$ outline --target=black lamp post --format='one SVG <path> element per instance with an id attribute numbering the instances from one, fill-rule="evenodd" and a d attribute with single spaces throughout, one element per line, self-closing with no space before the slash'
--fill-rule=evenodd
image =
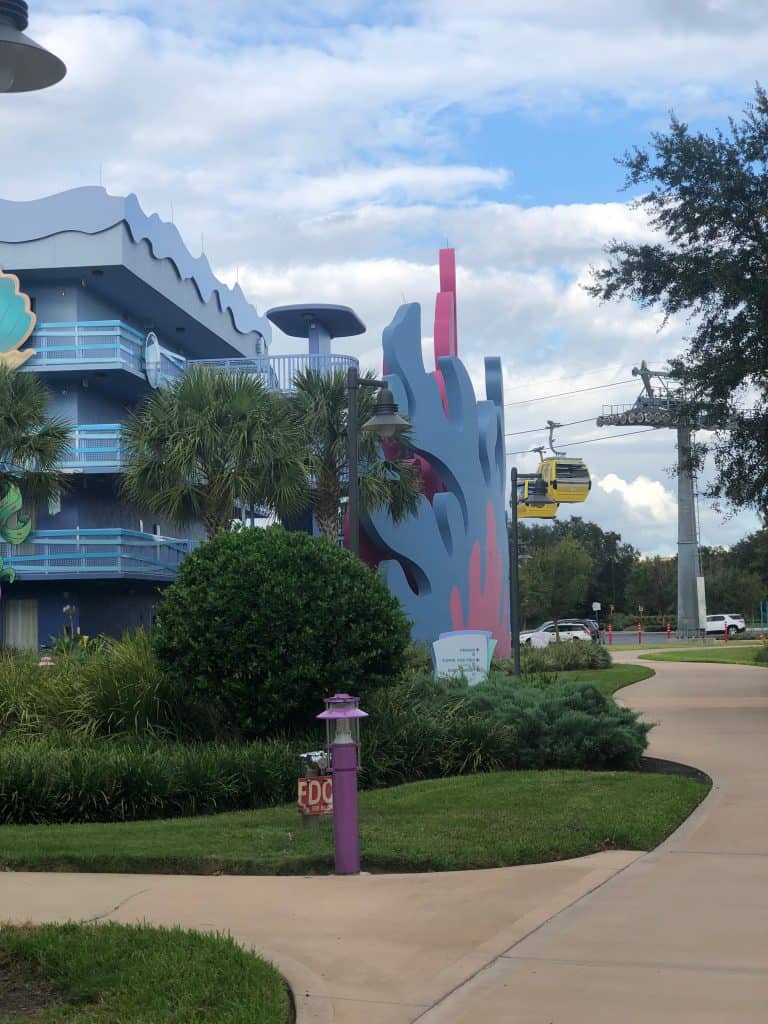
<path id="1" fill-rule="evenodd" d="M 373 432 L 382 437 L 392 437 L 409 426 L 408 422 L 399 415 L 398 408 L 391 391 L 384 381 L 360 377 L 357 367 L 348 368 L 347 382 L 348 404 L 348 460 L 349 497 L 348 501 L 349 519 L 349 548 L 356 557 L 359 553 L 359 484 L 358 465 L 359 459 L 358 420 L 358 391 L 360 387 L 379 389 L 374 414 L 362 427 L 363 431 Z"/>
<path id="2" fill-rule="evenodd" d="M 66 64 L 23 33 L 28 25 L 28 4 L 23 0 L 0 0 L 0 93 L 36 91 L 54 85 L 63 79 L 67 71 Z"/>
<path id="3" fill-rule="evenodd" d="M 510 621 L 513 662 L 513 674 L 517 677 L 521 676 L 520 644 L 520 602 L 519 569 L 518 505 L 518 474 L 517 467 L 511 467 L 511 480 L 509 554 Z"/>

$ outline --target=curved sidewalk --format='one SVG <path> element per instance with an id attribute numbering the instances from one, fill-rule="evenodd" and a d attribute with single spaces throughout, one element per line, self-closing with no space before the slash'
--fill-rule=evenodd
<path id="1" fill-rule="evenodd" d="M 384 875 L 349 878 L 182 877 L 126 875 L 0 874 L 0 919 L 21 921 L 84 920 L 144 921 L 228 932 L 274 961 L 293 985 L 301 1024 L 406 1024 L 417 1020 L 426 1024 L 667 1024 L 756 1024 L 768 1018 L 768 745 L 768 670 L 724 666 L 654 663 L 657 677 L 619 692 L 618 697 L 661 724 L 652 732 L 651 754 L 697 765 L 714 777 L 716 789 L 675 836 L 651 854 L 612 852 L 572 861 L 495 870 L 425 875 Z"/>
<path id="2" fill-rule="evenodd" d="M 656 722 L 649 754 L 693 764 L 711 774 L 715 789 L 689 820 L 667 841 L 513 947 L 461 989 L 418 1019 L 425 1024 L 477 1024 L 641 1024 L 757 1024 L 768 1019 L 768 670 L 724 665 L 654 662 L 657 676 L 618 693 L 617 697 Z"/>

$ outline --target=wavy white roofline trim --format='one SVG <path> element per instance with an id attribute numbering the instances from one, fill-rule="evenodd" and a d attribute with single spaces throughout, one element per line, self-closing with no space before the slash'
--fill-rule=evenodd
<path id="1" fill-rule="evenodd" d="M 156 214 L 149 216 L 144 212 L 135 193 L 122 197 L 109 195 L 103 187 L 85 186 L 32 201 L 18 202 L 0 199 L 0 243 L 20 243 L 34 241 L 71 231 L 95 235 L 124 222 L 135 244 L 147 241 L 155 259 L 172 261 L 181 279 L 192 281 L 203 303 L 208 304 L 215 296 L 220 312 L 228 311 L 235 329 L 242 334 L 257 332 L 269 342 L 271 335 L 270 325 L 247 300 L 239 285 L 232 289 L 216 278 L 206 256 L 192 257 L 175 225 L 164 221 Z"/>

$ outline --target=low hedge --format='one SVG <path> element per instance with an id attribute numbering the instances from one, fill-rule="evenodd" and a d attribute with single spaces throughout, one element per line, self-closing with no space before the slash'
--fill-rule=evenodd
<path id="1" fill-rule="evenodd" d="M 580 642 L 551 643 L 542 649 L 524 645 L 521 649 L 522 669 L 527 674 L 588 669 L 594 668 L 599 669 L 609 667 L 612 663 L 611 655 L 606 647 L 598 643 Z M 505 662 L 505 670 L 509 670 L 510 662 Z"/>
<path id="2" fill-rule="evenodd" d="M 649 727 L 588 684 L 552 683 L 542 686 L 514 683 L 500 675 L 473 689 L 457 681 L 439 689 L 428 675 L 417 675 L 397 686 L 371 694 L 365 706 L 370 716 L 363 733 L 363 787 L 376 788 L 412 781 L 496 770 L 563 768 L 627 770 L 636 767 L 645 748 Z M 318 734 L 304 740 L 276 740 L 245 743 L 192 743 L 106 739 L 75 742 L 65 737 L 36 738 L 7 736 L 0 743 L 0 823 L 98 822 L 186 816 L 275 805 L 295 800 L 299 752 L 319 746 Z"/>
<path id="3" fill-rule="evenodd" d="M 299 747 L 288 742 L 270 741 L 248 744 L 202 743 L 164 743 L 153 740 L 75 742 L 63 737 L 36 739 L 6 738 L 0 745 L 0 823 L 108 822 L 198 815 L 284 803 L 295 797 Z"/>

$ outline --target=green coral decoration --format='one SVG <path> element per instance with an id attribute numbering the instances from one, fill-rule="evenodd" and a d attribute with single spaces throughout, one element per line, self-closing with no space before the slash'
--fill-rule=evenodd
<path id="1" fill-rule="evenodd" d="M 22 497 L 17 485 L 11 484 L 5 495 L 0 501 L 0 537 L 7 542 L 14 545 L 19 545 L 24 543 L 30 534 L 32 525 L 30 516 L 19 516 L 22 506 Z M 2 558 L 0 558 L 0 580 L 12 584 L 16 578 L 16 572 L 14 568 L 5 566 Z"/>
<path id="2" fill-rule="evenodd" d="M 20 490 L 15 484 L 11 484 L 6 493 L 5 497 L 0 500 L 0 535 L 5 541 L 14 545 L 22 545 L 27 539 L 32 529 L 31 516 L 19 516 L 22 506 L 22 498 Z"/>

